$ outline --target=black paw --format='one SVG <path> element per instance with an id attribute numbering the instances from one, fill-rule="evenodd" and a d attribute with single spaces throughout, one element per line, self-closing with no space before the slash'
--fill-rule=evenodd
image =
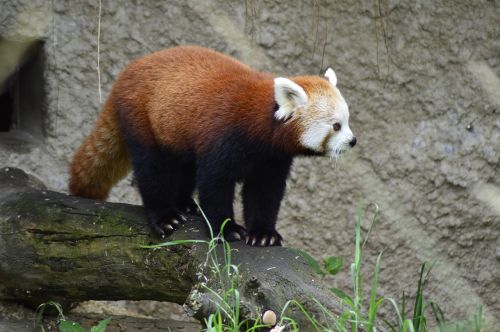
<path id="1" fill-rule="evenodd" d="M 246 229 L 235 222 L 233 221 L 229 221 L 224 225 L 223 232 L 223 240 L 231 242 L 244 240 L 247 235 Z M 217 235 L 221 232 L 219 231 L 213 235 Z"/>
<path id="2" fill-rule="evenodd" d="M 283 237 L 275 230 L 267 232 L 250 232 L 246 239 L 246 244 L 253 246 L 259 246 L 263 247 L 272 246 L 282 246 Z"/>
<path id="3" fill-rule="evenodd" d="M 175 217 L 167 218 L 162 218 L 162 219 L 155 217 L 148 217 L 148 221 L 151 228 L 156 234 L 163 238 L 168 236 L 173 233 L 173 231 L 179 228 L 181 224 L 187 221 L 187 218 L 183 215 L 179 213 Z"/>

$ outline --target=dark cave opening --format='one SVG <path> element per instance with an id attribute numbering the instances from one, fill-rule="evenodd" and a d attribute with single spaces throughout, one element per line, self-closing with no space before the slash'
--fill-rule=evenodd
<path id="1" fill-rule="evenodd" d="M 7 75 L 3 82 L 0 82 L 0 132 L 19 131 L 25 132 L 36 138 L 43 138 L 43 118 L 45 111 L 46 100 L 44 79 L 45 57 L 43 45 L 43 41 L 33 41 L 29 43 L 24 43 L 0 40 L 0 49 L 4 50 L 4 54 L 0 57 L 0 61 L 11 65 L 4 68 Z M 2 59 L 4 57 L 11 57 Z"/>
<path id="2" fill-rule="evenodd" d="M 13 99 L 11 95 L 7 90 L 0 95 L 0 132 L 7 132 L 11 129 L 12 123 L 13 113 L 14 107 L 13 103 Z"/>

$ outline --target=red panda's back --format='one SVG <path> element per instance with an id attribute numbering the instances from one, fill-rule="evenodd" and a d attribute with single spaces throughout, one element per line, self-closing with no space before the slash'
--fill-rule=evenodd
<path id="1" fill-rule="evenodd" d="M 258 72 L 232 58 L 208 49 L 192 46 L 185 46 L 160 51 L 134 61 L 122 73 L 113 88 L 113 97 L 129 107 L 124 107 L 120 112 L 137 136 L 146 142 L 152 140 L 162 145 L 179 149 L 201 149 L 212 140 L 214 136 L 237 125 L 249 117 L 255 117 L 255 114 L 248 114 L 264 107 L 272 102 L 272 76 Z"/>

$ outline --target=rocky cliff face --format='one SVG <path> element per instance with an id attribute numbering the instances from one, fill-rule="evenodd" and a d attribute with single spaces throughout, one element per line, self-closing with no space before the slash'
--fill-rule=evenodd
<path id="1" fill-rule="evenodd" d="M 500 23 L 500 6 L 494 1 L 444 3 L 433 1 L 361 1 L 250 1 L 238 2 L 189 0 L 138 3 L 103 1 L 100 24 L 99 61 L 103 100 L 118 73 L 130 59 L 166 47 L 182 44 L 200 44 L 231 54 L 257 69 L 272 71 L 280 75 L 317 74 L 330 65 L 336 70 L 340 87 L 350 106 L 352 128 L 358 138 L 358 147 L 338 162 L 319 158 L 297 159 L 290 178 L 278 225 L 288 245 L 306 249 L 318 258 L 324 255 L 343 255 L 348 262 L 353 254 L 355 213 L 356 207 L 374 203 L 380 207 L 380 216 L 364 253 L 368 272 L 380 250 L 384 250 L 381 277 L 382 289 L 387 295 L 399 296 L 403 290 L 413 290 L 419 266 L 423 261 L 436 261 L 428 287 L 431 299 L 439 303 L 450 317 L 463 317 L 475 308 L 470 303 L 483 304 L 488 315 L 500 316 L 500 303 L 497 299 L 500 289 Z M 99 10 L 95 2 L 68 3 L 54 0 L 50 6 L 43 1 L 14 1 L 3 6 L 0 15 L 0 36 L 10 40 L 24 40 L 29 37 L 42 40 L 45 63 L 44 79 L 46 95 L 43 111 L 44 138 L 27 141 L 12 134 L 0 133 L 0 166 L 17 166 L 37 175 L 53 188 L 65 190 L 67 178 L 66 167 L 73 151 L 91 129 L 99 111 L 99 82 L 96 68 L 97 58 Z M 113 191 L 112 201 L 139 202 L 128 178 Z M 350 280 L 347 266 L 333 282 L 339 288 L 349 288 Z"/>

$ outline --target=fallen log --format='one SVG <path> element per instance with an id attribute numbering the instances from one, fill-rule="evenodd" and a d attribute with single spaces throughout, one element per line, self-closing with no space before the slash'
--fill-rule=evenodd
<path id="1" fill-rule="evenodd" d="M 141 207 L 126 204 L 106 203 L 85 199 L 47 190 L 42 183 L 17 168 L 5 168 L 0 170 L 0 298 L 18 302 L 35 307 L 46 301 L 55 301 L 67 306 L 86 300 L 153 300 L 181 303 L 199 320 L 215 310 L 217 301 L 216 294 L 224 281 L 218 280 L 207 264 L 207 243 L 186 244 L 156 249 L 146 249 L 140 246 L 162 242 L 150 233 Z M 238 289 L 240 293 L 241 319 L 253 318 L 266 310 L 272 310 L 279 315 L 288 300 L 295 300 L 320 322 L 325 322 L 326 316 L 322 312 L 318 303 L 335 315 L 342 312 L 339 302 L 322 282 L 319 277 L 295 251 L 284 247 L 260 248 L 239 243 L 231 243 L 231 263 L 239 267 Z M 201 218 L 190 216 L 188 221 L 167 240 L 198 239 L 207 240 Z M 285 313 L 294 319 L 305 331 L 311 324 L 295 305 Z M 216 250 L 219 261 L 224 261 L 223 245 L 218 245 Z"/>

